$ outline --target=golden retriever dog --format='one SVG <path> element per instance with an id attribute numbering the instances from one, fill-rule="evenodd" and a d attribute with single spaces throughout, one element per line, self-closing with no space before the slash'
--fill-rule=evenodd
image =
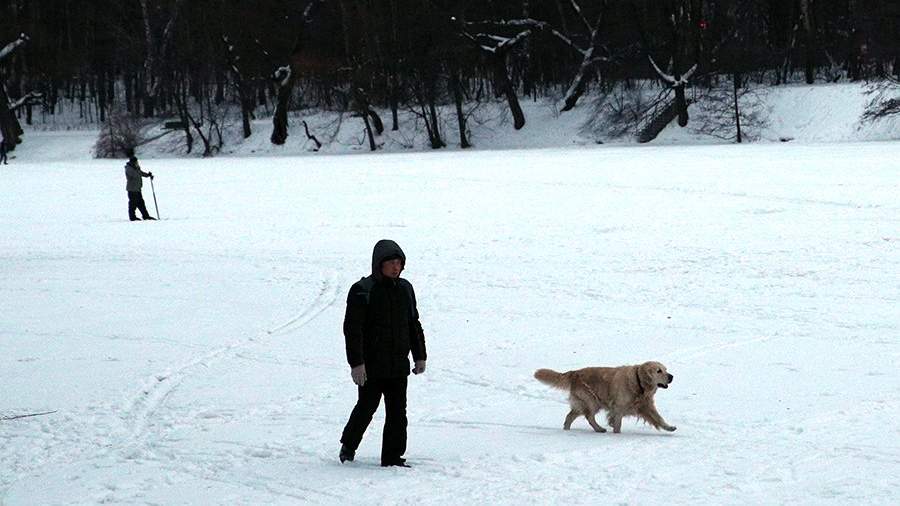
<path id="1" fill-rule="evenodd" d="M 657 411 L 654 402 L 654 396 L 658 388 L 667 388 L 674 378 L 660 362 L 651 361 L 638 365 L 615 367 L 590 367 L 561 373 L 548 369 L 539 369 L 533 374 L 537 380 L 553 387 L 569 391 L 570 412 L 566 416 L 563 428 L 569 430 L 573 421 L 580 416 L 584 416 L 595 432 L 607 432 L 595 421 L 595 416 L 601 409 L 607 411 L 608 422 L 615 433 L 620 433 L 622 418 L 626 416 L 638 416 L 655 428 L 672 432 L 677 428 L 669 425 Z"/>

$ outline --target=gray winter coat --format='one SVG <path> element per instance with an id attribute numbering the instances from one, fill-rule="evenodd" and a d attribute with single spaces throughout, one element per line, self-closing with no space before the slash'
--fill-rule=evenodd
<path id="1" fill-rule="evenodd" d="M 140 192 L 142 188 L 142 177 L 149 177 L 150 173 L 142 171 L 138 163 L 129 161 L 125 166 L 125 173 L 127 181 L 126 186 L 126 190 L 129 192 Z"/>

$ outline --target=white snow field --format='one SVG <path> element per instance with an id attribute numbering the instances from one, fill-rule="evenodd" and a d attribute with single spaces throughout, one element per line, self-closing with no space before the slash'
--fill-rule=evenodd
<path id="1" fill-rule="evenodd" d="M 0 173 L 0 503 L 9 506 L 67 504 L 900 504 L 900 143 L 790 144 L 681 147 L 621 147 L 337 156 L 149 160 L 163 222 L 127 222 L 123 161 L 90 161 L 82 148 L 92 141 L 73 134 L 44 149 L 35 133 Z M 352 464 L 338 463 L 339 436 L 357 396 L 345 359 L 341 325 L 347 288 L 370 270 L 371 247 L 382 237 L 397 240 L 410 258 L 404 275 L 416 288 L 430 356 L 426 374 L 409 378 L 409 470 L 378 467 L 383 413 L 379 410 Z M 565 432 L 566 395 L 536 382 L 534 369 L 633 364 L 661 360 L 676 379 L 656 396 L 658 409 L 678 431 L 667 434 L 628 418 L 621 434 L 597 434 L 581 419 Z M 148 179 L 143 194 L 155 215 Z"/>

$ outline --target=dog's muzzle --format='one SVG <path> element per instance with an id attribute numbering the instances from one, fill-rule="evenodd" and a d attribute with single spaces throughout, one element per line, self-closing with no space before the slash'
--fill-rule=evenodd
<path id="1" fill-rule="evenodd" d="M 673 381 L 674 377 L 673 375 L 669 374 L 667 374 L 667 378 L 668 382 L 666 384 L 660 383 L 657 386 L 664 389 L 668 388 L 668 384 L 669 384 Z"/>

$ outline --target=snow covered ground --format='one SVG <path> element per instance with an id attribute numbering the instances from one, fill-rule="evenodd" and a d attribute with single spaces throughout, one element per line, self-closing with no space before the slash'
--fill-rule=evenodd
<path id="1" fill-rule="evenodd" d="M 288 504 L 300 503 L 483 504 L 557 503 L 596 504 L 895 504 L 900 502 L 900 378 L 900 170 L 900 143 L 675 147 L 621 147 L 341 156 L 145 160 L 144 169 L 153 171 L 162 222 L 128 223 L 122 162 L 89 160 L 87 135 L 32 133 L 59 138 L 22 144 L 12 164 L 0 168 L 0 418 L 52 411 L 44 415 L 0 421 L 0 503 L 11 506 L 42 504 Z M 371 247 L 380 238 L 396 239 L 410 257 L 405 275 L 416 287 L 431 360 L 426 375 L 409 379 L 410 469 L 378 468 L 382 414 L 376 417 L 352 465 L 337 462 L 340 432 L 355 399 L 340 335 L 346 289 L 369 270 Z M 672 387 L 657 394 L 659 412 L 679 430 L 670 435 L 628 419 L 621 434 L 594 434 L 582 419 L 564 433 L 565 395 L 533 380 L 534 369 L 629 364 L 660 359 L 676 377 Z M 153 212 L 150 184 L 143 192 Z"/>

